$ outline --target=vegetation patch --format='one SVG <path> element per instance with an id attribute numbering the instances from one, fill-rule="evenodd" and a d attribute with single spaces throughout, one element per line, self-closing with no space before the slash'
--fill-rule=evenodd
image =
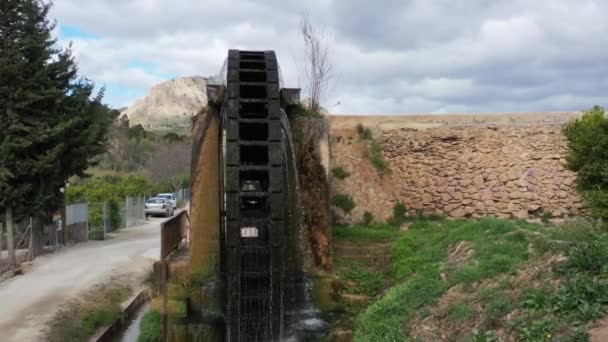
<path id="1" fill-rule="evenodd" d="M 361 124 L 357 124 L 356 129 L 360 140 L 371 140 L 373 137 L 372 133 L 370 129 L 366 127 Z"/>
<path id="2" fill-rule="evenodd" d="M 388 162 L 384 158 L 383 153 L 383 149 L 381 144 L 375 141 L 370 142 L 368 157 L 373 165 L 378 171 L 382 173 L 388 170 Z"/>
<path id="3" fill-rule="evenodd" d="M 80 300 L 72 302 L 55 314 L 48 324 L 45 337 L 45 341 L 57 342 L 74 341 L 74 342 L 88 340 L 98 329 L 111 323 L 120 317 L 122 309 L 120 304 L 129 298 L 132 292 L 130 287 L 123 285 L 103 285 L 96 288 L 83 296 Z"/>
<path id="4" fill-rule="evenodd" d="M 398 201 L 394 204 L 393 208 L 393 212 L 392 216 L 388 221 L 388 223 L 396 227 L 399 227 L 408 220 L 407 213 L 407 209 L 404 204 L 399 201 Z"/>
<path id="5" fill-rule="evenodd" d="M 580 231 L 580 222 L 554 227 L 490 218 L 484 218 L 476 221 L 459 220 L 434 222 L 429 220 L 415 221 L 406 232 L 399 232 L 390 238 L 390 230 L 384 230 L 385 238 L 394 241 L 390 253 L 390 270 L 386 276 L 394 284 L 360 313 L 354 322 L 354 337 L 356 341 L 390 341 L 437 340 L 446 335 L 456 340 L 489 341 L 511 340 L 526 341 L 587 341 L 586 324 L 603 316 L 608 302 L 608 289 L 606 259 L 608 255 L 608 242 L 603 233 L 590 226 Z M 336 230 L 336 239 L 345 238 L 356 239 L 364 235 L 374 235 L 375 228 L 367 227 L 348 231 Z M 350 267 L 354 275 L 359 274 L 355 265 Z M 372 282 L 373 276 L 365 273 L 366 280 Z"/>
<path id="6" fill-rule="evenodd" d="M 356 205 L 354 201 L 351 196 L 344 194 L 337 194 L 332 197 L 330 201 L 332 205 L 333 205 L 341 209 L 346 213 L 348 214 L 349 213 L 354 209 Z"/>
<path id="7" fill-rule="evenodd" d="M 333 286 L 336 292 L 335 296 L 340 299 L 341 309 L 338 319 L 334 320 L 334 329 L 341 330 L 352 330 L 357 316 L 365 309 L 369 302 L 378 299 L 387 288 L 391 285 L 390 250 L 396 240 L 404 234 L 390 225 L 375 223 L 370 225 L 334 227 L 332 237 L 334 252 L 334 270 L 337 280 Z"/>
<path id="8" fill-rule="evenodd" d="M 162 341 L 162 315 L 159 311 L 151 310 L 144 314 L 140 323 L 140 334 L 138 338 L 138 342 L 158 342 Z"/>
<path id="9" fill-rule="evenodd" d="M 356 130 L 360 140 L 364 141 L 365 149 L 364 156 L 369 159 L 372 164 L 381 174 L 388 171 L 389 166 L 388 162 L 384 158 L 382 145 L 377 141 L 374 138 L 370 128 L 366 127 L 361 124 L 356 125 Z"/>
<path id="10" fill-rule="evenodd" d="M 332 171 L 333 176 L 337 178 L 342 180 L 347 178 L 351 175 L 349 171 L 342 167 L 335 167 L 337 168 L 333 168 Z"/>
<path id="11" fill-rule="evenodd" d="M 365 212 L 363 215 L 363 220 L 362 222 L 364 226 L 366 226 L 372 224 L 374 220 L 374 216 L 371 212 L 367 211 L 365 211 Z"/>
<path id="12" fill-rule="evenodd" d="M 608 116 L 602 107 L 596 106 L 584 112 L 582 116 L 563 126 L 563 132 L 568 142 L 567 168 L 577 172 L 577 187 L 596 217 L 602 218 L 605 222 L 608 218 L 608 178 L 605 173 L 608 168 Z"/>

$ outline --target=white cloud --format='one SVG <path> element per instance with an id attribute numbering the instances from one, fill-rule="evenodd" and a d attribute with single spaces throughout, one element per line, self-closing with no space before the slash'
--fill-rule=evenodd
<path id="1" fill-rule="evenodd" d="M 301 39 L 298 33 L 299 12 L 307 9 L 316 26 L 325 28 L 333 39 L 331 49 L 336 81 L 325 102 L 333 111 L 343 113 L 382 113 L 391 114 L 457 111 L 493 112 L 500 111 L 570 110 L 601 104 L 608 89 L 608 30 L 608 3 L 589 0 L 572 1 L 568 0 L 472 0 L 465 2 L 434 0 L 388 0 L 373 2 L 360 0 L 270 1 L 232 0 L 208 2 L 145 0 L 103 0 L 84 2 L 77 0 L 56 0 L 52 14 L 63 24 L 74 26 L 99 37 L 95 39 L 75 39 L 74 48 L 82 73 L 97 82 L 138 89 L 133 94 L 140 92 L 162 79 L 164 75 L 213 75 L 220 71 L 229 48 L 277 50 L 285 86 L 301 86 Z M 159 67 L 154 70 L 132 67 L 131 61 L 142 61 Z"/>

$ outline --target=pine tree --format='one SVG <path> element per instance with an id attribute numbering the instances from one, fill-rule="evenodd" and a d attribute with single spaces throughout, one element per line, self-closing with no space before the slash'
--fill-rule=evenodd
<path id="1" fill-rule="evenodd" d="M 59 49 L 51 33 L 55 25 L 47 19 L 51 4 L 38 0 L 3 0 L 0 4 L 0 40 L 2 45 L 0 53 L 0 173 L 0 207 L 12 210 L 16 218 L 32 215 L 41 215 L 61 206 L 59 189 L 70 176 L 83 174 L 94 156 L 102 152 L 108 127 L 117 114 L 101 103 L 103 91 L 93 96 L 94 86 L 90 81 L 78 77 L 77 67 L 70 49 Z"/>

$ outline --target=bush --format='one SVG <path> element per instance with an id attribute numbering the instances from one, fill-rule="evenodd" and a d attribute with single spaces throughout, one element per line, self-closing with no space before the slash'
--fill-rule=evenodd
<path id="1" fill-rule="evenodd" d="M 582 194 L 594 215 L 604 219 L 608 219 L 608 177 L 605 176 L 608 169 L 608 117 L 602 107 L 596 106 L 585 112 L 582 116 L 570 122 L 563 127 L 563 132 L 567 139 L 569 152 L 566 158 L 567 166 L 570 170 L 577 172 L 577 188 Z"/>
<path id="2" fill-rule="evenodd" d="M 97 229 L 93 229 L 89 230 L 89 239 L 91 240 L 95 240 L 99 241 L 104 240 L 104 235 L 103 228 L 95 228 Z"/>
<path id="3" fill-rule="evenodd" d="M 356 206 L 352 198 L 348 195 L 343 194 L 339 194 L 334 196 L 331 198 L 331 204 L 343 210 L 347 214 L 351 212 L 355 207 Z"/>
<path id="4" fill-rule="evenodd" d="M 110 230 L 115 230 L 121 227 L 122 223 L 122 218 L 120 210 L 120 206 L 118 200 L 114 199 L 110 199 L 109 201 L 108 199 L 108 210 L 110 225 Z"/>
<path id="5" fill-rule="evenodd" d="M 372 223 L 374 219 L 374 215 L 371 212 L 367 211 L 366 211 L 363 216 L 363 225 L 367 226 L 371 224 Z"/>
<path id="6" fill-rule="evenodd" d="M 587 272 L 593 275 L 599 275 L 603 273 L 608 273 L 608 234 L 596 234 L 591 236 L 588 240 L 579 241 L 574 243 L 572 247 L 567 250 L 568 260 L 566 264 L 567 268 L 576 272 Z"/>
<path id="7" fill-rule="evenodd" d="M 372 133 L 370 129 L 366 127 L 365 127 L 361 124 L 357 124 L 356 129 L 359 136 L 360 140 L 368 140 L 372 139 Z"/>
<path id="8" fill-rule="evenodd" d="M 150 186 L 148 182 L 144 177 L 136 176 L 123 177 L 113 176 L 108 176 L 91 180 L 79 185 L 75 185 L 69 188 L 67 192 L 67 199 L 68 203 L 76 203 L 86 201 L 93 203 L 100 203 L 111 200 L 121 200 L 128 196 L 133 196 L 144 195 L 150 191 Z"/>
<path id="9" fill-rule="evenodd" d="M 369 157 L 372 164 L 378 171 L 383 172 L 387 170 L 388 168 L 388 163 L 384 158 L 382 152 L 382 145 L 375 141 L 371 143 L 370 148 L 370 152 Z"/>
<path id="10" fill-rule="evenodd" d="M 332 168 L 332 172 L 333 176 L 337 178 L 342 180 L 350 176 L 350 172 L 345 169 L 341 167 L 337 167 L 333 169 Z"/>
<path id="11" fill-rule="evenodd" d="M 407 221 L 407 209 L 404 204 L 399 201 L 398 201 L 394 204 L 393 209 L 393 214 L 391 218 L 389 219 L 388 223 L 393 226 L 398 227 L 400 227 L 403 223 Z"/>
<path id="12" fill-rule="evenodd" d="M 541 218 L 541 222 L 545 224 L 548 224 L 553 217 L 552 213 L 550 212 L 543 212 Z"/>
<path id="13" fill-rule="evenodd" d="M 160 312 L 153 310 L 146 313 L 143 317 L 140 323 L 140 334 L 138 338 L 138 342 L 160 342 L 162 339 L 162 316 Z"/>

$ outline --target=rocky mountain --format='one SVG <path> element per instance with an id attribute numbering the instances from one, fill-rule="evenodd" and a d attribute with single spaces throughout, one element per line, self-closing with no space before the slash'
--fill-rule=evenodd
<path id="1" fill-rule="evenodd" d="M 152 87 L 148 95 L 143 98 L 138 100 L 132 105 L 121 111 L 123 115 L 127 115 L 132 124 L 141 124 L 145 127 L 153 129 L 158 129 L 176 127 L 176 128 L 188 123 L 191 116 L 199 111 L 203 107 L 207 105 L 207 96 L 206 92 L 207 78 L 200 76 L 192 76 L 190 77 L 180 77 L 159 84 Z"/>

